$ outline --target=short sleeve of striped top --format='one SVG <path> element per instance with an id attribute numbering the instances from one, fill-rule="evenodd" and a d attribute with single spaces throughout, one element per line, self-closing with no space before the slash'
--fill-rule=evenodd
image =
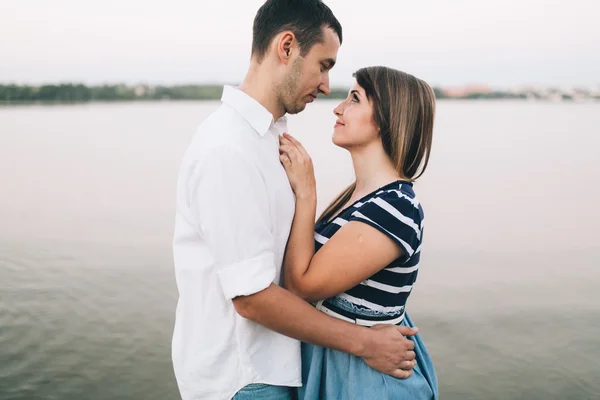
<path id="1" fill-rule="evenodd" d="M 408 262 L 414 254 L 419 252 L 422 236 L 423 221 L 424 217 L 422 208 L 416 199 L 410 185 L 405 184 L 391 188 L 387 187 L 361 203 L 351 212 L 348 221 L 359 221 L 367 224 L 380 231 L 390 238 L 402 248 L 404 253 L 399 262 Z"/>

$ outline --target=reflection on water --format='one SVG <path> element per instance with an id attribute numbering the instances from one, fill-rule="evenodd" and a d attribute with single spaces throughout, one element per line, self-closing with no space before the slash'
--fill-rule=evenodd
<path id="1" fill-rule="evenodd" d="M 178 394 L 170 360 L 170 343 L 176 299 L 170 244 L 174 213 L 175 180 L 180 156 L 197 125 L 217 104 L 191 102 L 8 108 L 0 110 L 0 375 L 0 399 L 176 399 Z M 506 102 L 440 102 L 430 169 L 416 188 L 426 211 L 425 243 L 420 276 L 408 306 L 436 362 L 443 399 L 592 399 L 600 397 L 600 285 L 598 231 L 600 227 L 600 192 L 595 184 L 600 176 L 597 127 L 600 123 L 600 107 L 595 104 L 537 104 Z M 329 144 L 335 103 L 321 100 L 290 120 L 290 130 L 304 142 L 316 165 L 320 208 L 352 178 L 347 154 Z"/>

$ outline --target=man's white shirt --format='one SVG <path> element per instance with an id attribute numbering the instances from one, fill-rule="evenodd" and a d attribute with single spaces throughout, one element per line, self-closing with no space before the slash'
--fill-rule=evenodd
<path id="1" fill-rule="evenodd" d="M 287 130 L 285 116 L 275 122 L 271 114 L 258 102 L 237 88 L 225 86 L 220 107 L 202 123 L 184 155 L 177 184 L 176 221 L 173 241 L 174 263 L 179 297 L 172 343 L 172 355 L 175 375 L 183 399 L 231 399 L 238 390 L 250 383 L 263 383 L 282 386 L 301 386 L 300 343 L 238 315 L 231 300 L 237 296 L 254 294 L 268 287 L 271 283 L 280 284 L 282 261 L 294 213 L 295 199 L 284 170 L 280 163 L 278 136 Z"/>

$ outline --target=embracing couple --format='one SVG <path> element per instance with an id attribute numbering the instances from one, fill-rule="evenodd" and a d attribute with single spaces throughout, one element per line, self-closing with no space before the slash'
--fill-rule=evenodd
<path id="1" fill-rule="evenodd" d="M 428 84 L 406 73 L 384 67 L 365 67 L 354 73 L 355 83 L 347 97 L 332 111 L 338 119 L 333 130 L 333 143 L 351 153 L 356 180 L 316 219 L 316 192 L 312 161 L 303 146 L 287 132 L 285 115 L 299 113 L 320 94 L 329 94 L 329 71 L 333 68 L 342 40 L 342 27 L 328 7 L 319 0 L 268 0 L 259 10 L 254 20 L 251 65 L 241 86 L 224 88 L 221 106 L 202 123 L 184 155 L 178 181 L 174 257 L 179 296 L 172 345 L 174 371 L 182 399 L 344 400 L 349 399 L 437 399 L 437 378 L 426 349 L 404 307 L 417 277 L 423 237 L 423 212 L 412 185 L 426 167 L 431 146 L 435 104 L 434 93 Z"/>

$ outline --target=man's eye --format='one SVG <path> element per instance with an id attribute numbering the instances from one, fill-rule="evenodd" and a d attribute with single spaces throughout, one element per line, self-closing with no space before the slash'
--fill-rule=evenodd
<path id="1" fill-rule="evenodd" d="M 327 70 L 327 66 L 323 64 L 321 64 L 321 72 L 325 72 Z"/>

